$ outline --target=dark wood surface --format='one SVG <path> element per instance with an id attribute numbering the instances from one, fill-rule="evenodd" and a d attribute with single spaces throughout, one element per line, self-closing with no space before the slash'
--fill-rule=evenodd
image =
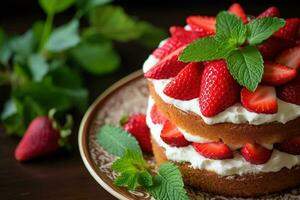
<path id="1" fill-rule="evenodd" d="M 6 200 L 45 199 L 49 200 L 56 199 L 66 200 L 85 199 L 93 199 L 110 200 L 115 199 L 93 180 L 85 168 L 79 154 L 77 144 L 77 130 L 81 119 L 81 115 L 76 115 L 76 126 L 72 136 L 73 151 L 69 154 L 65 153 L 60 153 L 50 157 L 22 164 L 15 161 L 14 156 L 14 151 L 19 139 L 7 135 L 3 129 L 0 129 L 0 199 Z M 184 25 L 185 17 L 192 14 L 212 15 L 216 14 L 218 10 L 225 9 L 232 3 L 229 1 L 184 1 L 173 3 L 166 1 L 163 3 L 156 1 L 118 1 L 129 13 L 136 16 L 141 19 L 147 20 L 159 26 L 166 28 L 173 24 Z M 91 101 L 101 93 L 105 89 L 122 77 L 136 70 L 141 68 L 143 62 L 151 50 L 142 47 L 134 43 L 124 43 L 115 45 L 122 58 L 122 66 L 120 70 L 114 74 L 101 77 L 96 77 L 86 76 L 85 79 L 87 85 L 91 92 Z M 19 1 L 13 0 L 3 4 L 0 8 L 0 26 L 7 30 L 17 32 L 22 32 L 29 28 L 33 21 L 42 17 L 42 13 L 34 1 Z M 296 16 L 299 17 L 299 6 L 291 1 L 275 1 L 275 3 L 268 1 L 261 2 L 259 1 L 249 1 L 247 6 L 244 4 L 249 13 L 257 14 L 269 5 L 275 4 L 281 7 L 282 15 L 286 17 Z M 0 99 L 4 99 L 7 95 L 7 91 L 0 88 Z M 69 16 L 61 15 L 57 20 L 63 20 Z"/>

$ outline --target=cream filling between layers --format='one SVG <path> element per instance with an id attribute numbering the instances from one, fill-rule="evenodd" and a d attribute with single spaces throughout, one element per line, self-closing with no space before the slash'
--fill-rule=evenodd
<path id="1" fill-rule="evenodd" d="M 206 170 L 213 171 L 218 174 L 224 176 L 237 175 L 241 175 L 249 173 L 274 172 L 280 171 L 283 167 L 290 169 L 295 166 L 300 164 L 300 156 L 288 154 L 274 149 L 271 157 L 267 163 L 259 165 L 254 165 L 250 163 L 243 158 L 239 152 L 235 151 L 233 159 L 217 160 L 209 159 L 202 156 L 196 152 L 194 148 L 190 145 L 186 147 L 172 147 L 167 144 L 161 140 L 160 135 L 162 129 L 162 125 L 153 123 L 150 116 L 150 112 L 153 105 L 153 100 L 149 98 L 146 121 L 150 129 L 152 136 L 159 146 L 164 147 L 166 156 L 169 160 L 177 162 L 189 162 L 192 168 L 197 169 L 202 169 Z M 193 136 L 185 131 L 183 131 L 184 136 L 188 141 L 203 142 L 209 142 L 204 138 Z"/>
<path id="2" fill-rule="evenodd" d="M 246 109 L 239 103 L 236 104 L 228 108 L 224 111 L 220 113 L 213 117 L 206 117 L 201 114 L 198 98 L 186 101 L 182 100 L 178 100 L 170 97 L 164 94 L 163 91 L 165 87 L 172 79 L 165 79 L 159 80 L 147 79 L 154 84 L 155 91 L 161 98 L 165 102 L 174 106 L 184 111 L 189 111 L 194 113 L 200 116 L 206 124 L 210 124 L 225 123 L 225 122 L 237 124 L 247 123 L 257 125 L 274 122 L 285 123 L 294 119 L 300 116 L 300 106 L 283 101 L 278 98 L 278 112 L 274 114 L 263 114 L 259 113 L 251 112 Z M 143 69 L 144 73 L 153 67 L 159 60 L 154 56 L 150 55 L 143 65 Z M 162 44 L 167 40 L 163 40 L 159 46 L 164 45 Z"/>

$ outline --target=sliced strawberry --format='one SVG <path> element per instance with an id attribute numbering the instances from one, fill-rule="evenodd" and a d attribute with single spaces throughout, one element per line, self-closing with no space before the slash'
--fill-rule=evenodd
<path id="1" fill-rule="evenodd" d="M 213 34 L 216 32 L 216 28 L 215 26 L 216 22 L 216 18 L 215 17 L 207 16 L 189 16 L 186 21 L 187 21 L 187 23 L 191 28 L 192 30 L 197 31 L 204 32 L 208 34 Z"/>
<path id="2" fill-rule="evenodd" d="M 195 40 L 200 38 L 209 36 L 210 35 L 204 32 L 194 31 L 188 31 L 181 27 L 172 26 L 170 29 L 171 34 L 172 36 L 160 47 L 155 50 L 154 50 L 152 54 L 157 58 L 160 59 L 164 58 L 164 57 L 182 46 L 190 43 Z"/>
<path id="3" fill-rule="evenodd" d="M 295 79 L 288 83 L 284 85 L 279 87 L 277 90 L 278 97 L 284 101 L 295 104 L 300 105 L 300 76 L 297 76 Z"/>
<path id="4" fill-rule="evenodd" d="M 176 126 L 169 121 L 166 121 L 166 122 L 164 125 L 160 136 L 163 141 L 171 146 L 180 147 L 188 146 L 191 143 L 185 139 L 184 135 L 180 132 Z"/>
<path id="5" fill-rule="evenodd" d="M 178 57 L 185 47 L 186 46 L 182 46 L 168 55 L 166 56 L 154 66 L 144 74 L 145 77 L 151 79 L 167 79 L 176 76 L 182 68 L 183 69 L 186 65 L 187 64 L 179 61 L 178 62 Z"/>
<path id="6" fill-rule="evenodd" d="M 236 81 L 232 77 L 230 74 L 225 61 L 223 60 L 216 60 L 214 61 L 204 62 L 205 68 L 203 72 L 201 83 L 201 86 L 199 98 L 200 109 L 203 115 L 207 117 L 211 117 L 223 111 L 227 108 L 239 101 L 239 97 L 240 87 Z"/>
<path id="7" fill-rule="evenodd" d="M 258 48 L 260 52 L 264 58 L 265 59 L 269 60 L 274 58 L 278 53 L 286 48 L 292 47 L 294 44 L 293 42 L 289 41 L 285 41 L 282 39 L 277 38 L 273 37 L 272 37 L 264 41 L 260 46 L 259 44 Z"/>
<path id="8" fill-rule="evenodd" d="M 274 6 L 273 6 L 271 7 L 270 7 L 258 15 L 257 18 L 270 17 L 280 17 L 280 12 L 278 8 Z"/>
<path id="9" fill-rule="evenodd" d="M 296 46 L 298 47 L 291 48 L 284 51 L 278 56 L 277 55 L 276 62 L 277 62 L 284 65 L 297 69 L 300 67 L 300 46 Z"/>
<path id="10" fill-rule="evenodd" d="M 169 83 L 168 83 L 163 92 L 168 96 L 176 99 L 183 100 L 190 100 L 195 98 L 198 97 L 200 89 L 202 72 L 204 67 L 201 63 L 191 63 L 184 67 L 186 68 L 181 70 L 175 78 Z"/>
<path id="11" fill-rule="evenodd" d="M 267 84 L 274 85 L 280 85 L 286 83 L 291 80 L 297 76 L 297 70 L 287 66 L 276 63 L 275 63 L 268 61 L 264 63 L 264 67 L 263 82 Z"/>
<path id="12" fill-rule="evenodd" d="M 166 121 L 167 120 L 161 113 L 158 109 L 156 105 L 153 105 L 150 112 L 150 116 L 152 120 L 153 123 L 156 124 L 164 124 Z"/>
<path id="13" fill-rule="evenodd" d="M 286 22 L 284 27 L 283 27 L 273 34 L 273 36 L 279 38 L 290 41 L 294 41 L 296 38 L 300 24 L 300 19 L 298 18 L 289 18 L 291 19 L 286 19 Z"/>
<path id="14" fill-rule="evenodd" d="M 241 5 L 239 3 L 235 3 L 231 5 L 228 10 L 229 12 L 241 18 L 244 23 L 247 23 L 248 22 L 246 13 L 245 12 Z"/>
<path id="15" fill-rule="evenodd" d="M 247 88 L 243 88 L 241 92 L 241 102 L 244 107 L 250 111 L 252 111 L 258 113 L 262 113 L 271 114 L 276 113 L 278 108 L 276 94 L 275 88 L 271 86 L 258 86 L 254 92 L 249 91 Z"/>
<path id="16" fill-rule="evenodd" d="M 296 137 L 296 138 L 289 139 L 277 144 L 276 145 L 275 147 L 281 151 L 291 154 L 296 155 L 300 155 L 300 137 Z"/>
<path id="17" fill-rule="evenodd" d="M 216 160 L 220 160 L 233 158 L 233 153 L 227 145 L 222 142 L 212 142 L 208 143 L 193 143 L 193 146 L 196 151 L 201 155 L 207 158 Z"/>
<path id="18" fill-rule="evenodd" d="M 260 145 L 255 143 L 255 144 L 248 143 L 241 149 L 241 153 L 244 158 L 251 163 L 257 165 L 266 163 L 270 158 L 272 154 L 272 150 L 267 149 Z"/>

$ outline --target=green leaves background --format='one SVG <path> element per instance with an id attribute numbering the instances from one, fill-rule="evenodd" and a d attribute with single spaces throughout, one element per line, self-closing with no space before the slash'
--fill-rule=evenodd
<path id="1" fill-rule="evenodd" d="M 80 113 L 84 112 L 88 103 L 88 91 L 84 86 L 82 79 L 83 72 L 95 75 L 101 75 L 114 72 L 120 65 L 120 58 L 114 47 L 114 42 L 143 41 L 143 44 L 151 47 L 157 45 L 159 41 L 166 37 L 165 32 L 144 21 L 140 21 L 130 16 L 119 6 L 106 5 L 111 0 L 38 0 L 39 4 L 46 14 L 46 20 L 33 23 L 32 28 L 25 32 L 24 34 L 11 36 L 0 29 L 0 85 L 9 85 L 11 88 L 10 98 L 4 106 L 1 116 L 1 120 L 5 127 L 8 133 L 15 134 L 22 136 L 29 122 L 38 115 L 42 115 L 47 114 L 50 109 L 55 108 L 62 113 L 65 113 L 76 107 Z M 54 28 L 55 14 L 63 12 L 71 7 L 75 8 L 74 16 L 69 22 Z M 88 22 L 86 26 L 82 26 L 82 21 Z"/>

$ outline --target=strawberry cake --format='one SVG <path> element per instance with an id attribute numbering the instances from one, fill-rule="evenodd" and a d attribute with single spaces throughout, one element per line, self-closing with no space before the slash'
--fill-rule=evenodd
<path id="1" fill-rule="evenodd" d="M 143 70 L 149 86 L 150 93 L 146 120 L 151 132 L 152 148 L 157 164 L 169 161 L 176 163 L 180 168 L 185 184 L 209 192 L 231 196 L 253 197 L 294 187 L 300 184 L 300 76 L 297 71 L 300 66 L 300 22 L 299 18 L 284 19 L 284 24 L 267 38 L 256 45 L 263 61 L 262 76 L 256 87 L 251 90 L 235 78 L 229 69 L 229 59 L 210 59 L 202 61 L 182 62 L 179 58 L 188 45 L 196 41 L 213 37 L 217 34 L 218 18 L 211 16 L 189 16 L 185 27 L 174 26 L 170 28 L 170 37 L 163 41 L 144 63 Z M 238 4 L 234 4 L 228 9 L 229 17 L 233 15 L 246 25 L 252 23 L 253 19 L 274 18 L 279 19 L 279 10 L 275 7 L 271 7 L 257 16 L 246 15 L 242 7 Z M 250 76 L 254 77 L 256 72 L 249 72 Z M 241 48 L 247 45 L 245 41 Z"/>

